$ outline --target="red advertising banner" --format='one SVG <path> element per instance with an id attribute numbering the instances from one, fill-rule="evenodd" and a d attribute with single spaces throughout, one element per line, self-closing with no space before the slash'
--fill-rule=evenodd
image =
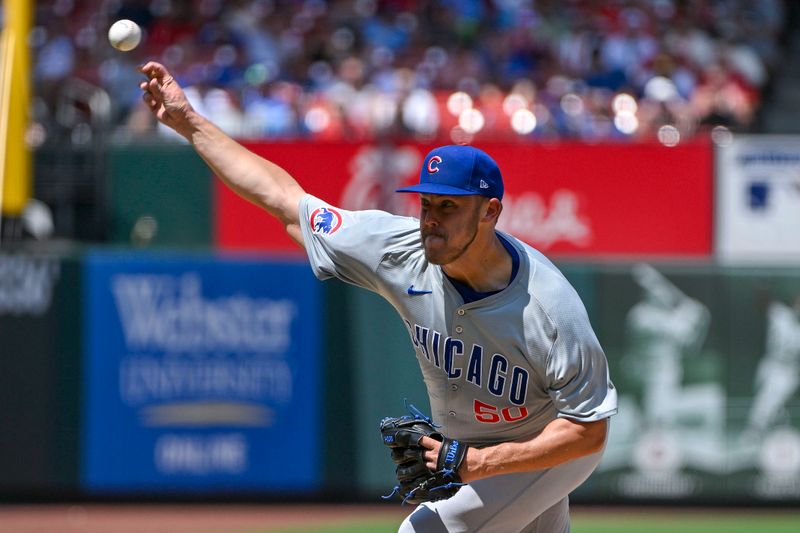
<path id="1" fill-rule="evenodd" d="M 712 147 L 705 142 L 668 147 L 657 144 L 508 144 L 480 144 L 498 163 L 504 177 L 506 194 L 499 229 L 509 232 L 552 256 L 571 257 L 658 256 L 699 257 L 710 256 L 712 233 Z M 332 143 L 247 144 L 249 148 L 286 169 L 310 193 L 345 209 L 381 209 L 400 214 L 417 216 L 418 196 L 393 193 L 396 188 L 417 181 L 422 158 L 434 146 L 409 144 L 387 145 Z M 300 250 L 285 234 L 281 226 L 266 213 L 243 201 L 218 181 L 216 191 L 215 239 L 220 248 L 230 250 L 286 251 Z"/>

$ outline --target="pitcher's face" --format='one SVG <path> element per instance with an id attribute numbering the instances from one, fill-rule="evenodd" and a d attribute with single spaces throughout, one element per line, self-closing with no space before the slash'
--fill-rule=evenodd
<path id="1" fill-rule="evenodd" d="M 451 263 L 463 255 L 474 240 L 478 232 L 482 205 L 487 199 L 478 195 L 460 196 L 452 196 L 428 194 L 420 194 L 420 230 L 426 257 L 431 264 L 445 265 Z"/>

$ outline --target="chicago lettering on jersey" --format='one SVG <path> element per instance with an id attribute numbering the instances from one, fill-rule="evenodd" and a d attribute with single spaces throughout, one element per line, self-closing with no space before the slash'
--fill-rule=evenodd
<path id="1" fill-rule="evenodd" d="M 457 379 L 461 378 L 479 388 L 487 390 L 490 394 L 499 398 L 506 398 L 512 405 L 521 406 L 525 404 L 529 374 L 527 369 L 510 363 L 507 357 L 500 353 L 489 354 L 480 344 L 473 344 L 468 349 L 462 340 L 444 335 L 438 331 L 405 321 L 413 343 L 421 357 L 437 368 L 446 373 L 449 379 Z"/>

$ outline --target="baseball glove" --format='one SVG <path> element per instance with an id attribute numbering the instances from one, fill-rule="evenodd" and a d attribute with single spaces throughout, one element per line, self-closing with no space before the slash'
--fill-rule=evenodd
<path id="1" fill-rule="evenodd" d="M 430 418 L 424 416 L 411 405 L 413 416 L 391 417 L 384 418 L 380 423 L 380 427 L 383 443 L 391 448 L 391 458 L 396 465 L 396 473 L 398 484 L 387 498 L 399 493 L 403 498 L 403 503 L 417 504 L 422 502 L 439 500 L 451 497 L 463 486 L 458 470 L 465 457 L 468 446 L 460 441 L 447 438 L 437 430 Z M 420 445 L 423 435 L 443 442 L 438 457 L 436 471 L 429 470 L 424 455 L 426 449 Z"/>

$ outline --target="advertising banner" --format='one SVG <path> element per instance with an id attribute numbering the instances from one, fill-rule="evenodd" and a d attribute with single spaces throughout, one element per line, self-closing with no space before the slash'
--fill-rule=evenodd
<path id="1" fill-rule="evenodd" d="M 716 255 L 720 260 L 730 264 L 756 263 L 766 265 L 778 263 L 800 264 L 800 239 L 797 232 L 800 227 L 800 136 L 761 136 L 737 136 L 730 145 L 719 147 L 717 151 L 716 190 Z"/>
<path id="2" fill-rule="evenodd" d="M 617 144 L 589 145 L 568 143 L 549 145 L 497 144 L 479 145 L 496 160 L 504 176 L 506 194 L 499 226 L 550 255 L 565 257 L 653 256 L 707 257 L 711 254 L 712 184 L 712 147 L 704 143 L 666 147 L 659 144 Z M 418 195 L 394 193 L 394 189 L 417 181 L 423 157 L 433 145 L 384 145 L 287 143 L 283 144 L 252 144 L 247 147 L 288 170 L 308 192 L 345 209 L 381 209 L 398 214 L 418 216 Z M 276 221 L 217 181 L 215 196 L 215 242 L 223 249 L 299 250 Z"/>
<path id="3" fill-rule="evenodd" d="M 619 391 L 619 413 L 613 417 L 604 459 L 587 484 L 578 489 L 573 499 L 730 504 L 749 504 L 800 501 L 800 275 L 787 269 L 731 269 L 723 271 L 709 267 L 667 266 L 641 263 L 628 266 L 606 267 L 597 274 L 592 319 L 609 360 L 612 378 Z"/>
<path id="4" fill-rule="evenodd" d="M 199 256 L 99 252 L 89 254 L 85 261 L 84 312 L 85 319 L 83 484 L 88 491 L 162 491 L 313 490 L 321 481 L 318 436 L 320 413 L 319 285 L 305 263 L 269 263 L 260 260 Z"/>

